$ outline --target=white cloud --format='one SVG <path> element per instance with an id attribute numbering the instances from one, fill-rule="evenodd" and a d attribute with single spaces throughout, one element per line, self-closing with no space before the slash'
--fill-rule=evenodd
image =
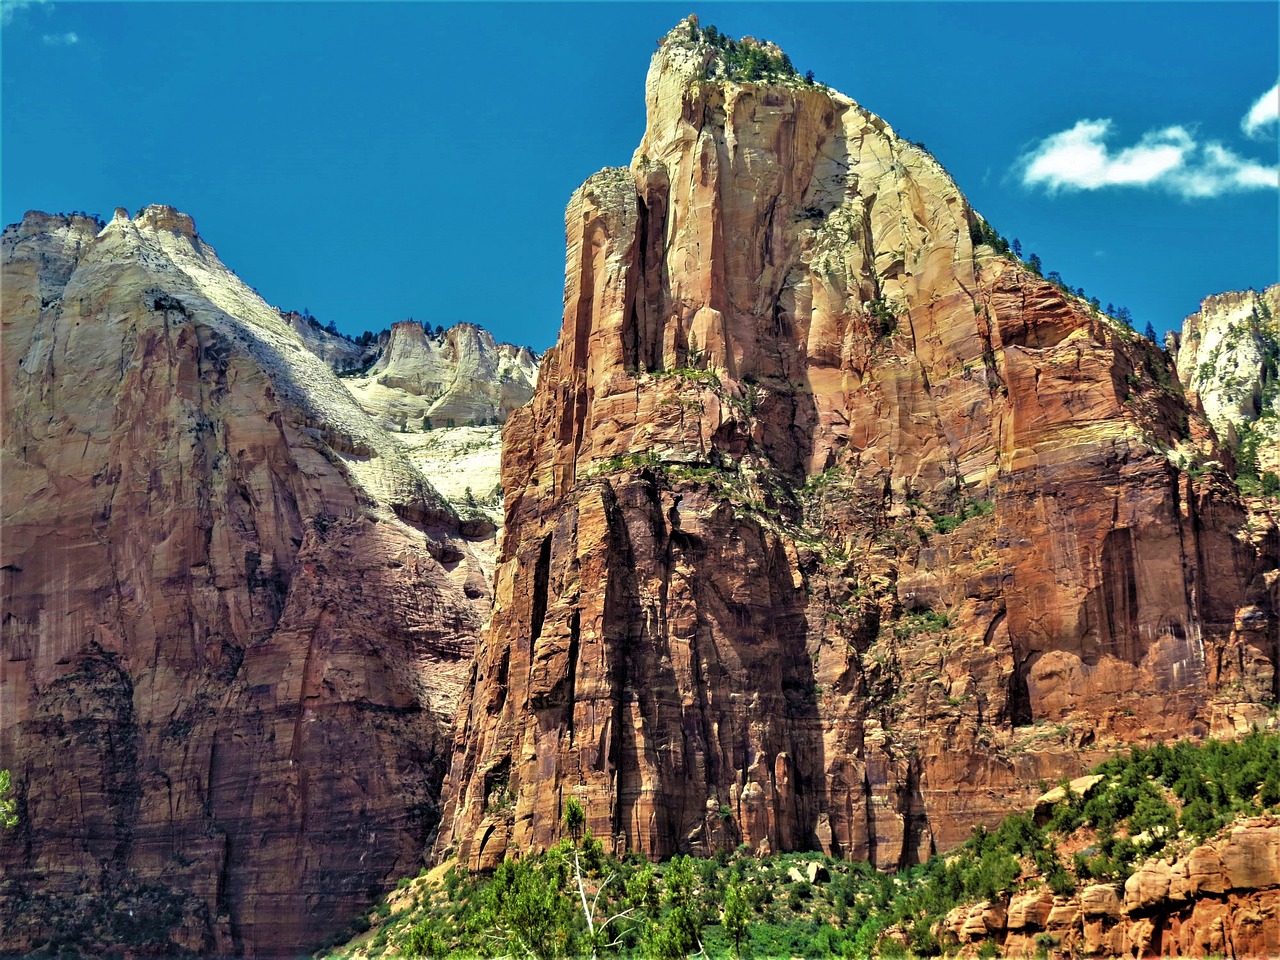
<path id="1" fill-rule="evenodd" d="M 47 46 L 69 46 L 79 43 L 79 36 L 74 32 L 66 32 L 68 33 L 52 35 L 48 34 L 43 35 L 43 43 Z"/>
<path id="2" fill-rule="evenodd" d="M 1268 91 L 1260 96 L 1250 109 L 1241 122 L 1241 128 L 1246 135 L 1251 138 L 1257 138 L 1263 135 L 1267 127 L 1274 127 L 1280 120 L 1280 82 Z"/>
<path id="3" fill-rule="evenodd" d="M 1045 139 L 1019 160 L 1023 185 L 1043 187 L 1049 191 L 1094 190 L 1109 187 L 1150 187 L 1164 189 L 1188 198 L 1199 198 L 1252 189 L 1280 188 L 1280 170 L 1241 157 L 1215 141 L 1198 144 L 1190 131 L 1177 125 L 1146 133 L 1136 144 L 1113 153 L 1106 141 L 1112 128 L 1111 120 L 1081 120 L 1073 127 Z"/>
<path id="4" fill-rule="evenodd" d="M 6 26 L 12 23 L 19 12 L 33 6 L 45 4 L 46 0 L 0 0 L 0 25 Z"/>

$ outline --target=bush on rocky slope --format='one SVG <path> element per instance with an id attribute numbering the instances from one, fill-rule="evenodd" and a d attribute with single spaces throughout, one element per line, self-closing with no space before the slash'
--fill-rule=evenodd
<path id="1" fill-rule="evenodd" d="M 932 956 L 944 952 L 938 921 L 959 904 L 998 899 L 1019 889 L 1044 885 L 1060 897 L 1093 880 L 1123 882 L 1146 857 L 1183 852 L 1241 817 L 1280 809 L 1280 733 L 1255 731 L 1237 742 L 1189 742 L 1133 750 L 1104 763 L 1074 792 L 1065 784 L 1030 811 L 1012 815 L 992 830 L 978 829 L 960 849 L 892 875 L 878 873 L 866 864 L 834 861 L 816 854 L 793 853 L 758 860 L 743 850 L 704 861 L 682 856 L 656 866 L 634 856 L 610 857 L 590 834 L 562 842 L 546 853 L 504 863 L 492 877 L 466 876 L 453 864 L 403 883 L 378 909 L 355 924 L 369 932 L 327 956 L 573 956 L 680 957 L 700 948 L 712 957 L 745 956 Z"/>

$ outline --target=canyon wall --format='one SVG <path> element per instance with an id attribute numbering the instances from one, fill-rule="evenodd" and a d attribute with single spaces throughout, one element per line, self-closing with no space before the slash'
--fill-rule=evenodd
<path id="1" fill-rule="evenodd" d="M 3 234 L 3 469 L 5 519 L 0 559 L 4 601 L 0 638 L 0 766 L 13 771 L 20 825 L 0 835 L 0 950 L 25 952 L 40 943 L 125 944 L 164 954 L 295 955 L 337 929 L 400 876 L 416 872 L 435 827 L 453 720 L 478 626 L 488 610 L 488 586 L 449 506 L 281 317 L 225 268 L 185 214 L 154 205 L 132 219 L 121 209 L 103 229 L 92 219 L 31 214 Z"/>
<path id="2" fill-rule="evenodd" d="M 564 798 L 580 798 L 595 836 L 651 857 L 748 847 L 759 853 L 811 848 L 892 868 L 918 861 L 1034 798 L 1040 780 L 1075 774 L 1124 742 L 1243 730 L 1277 695 L 1277 532 L 1249 530 L 1233 484 L 1216 464 L 1213 433 L 1184 396 L 1169 358 L 1155 346 L 985 243 L 995 236 L 933 157 L 847 97 L 781 69 L 753 82 L 729 80 L 725 54 L 685 20 L 660 43 L 646 82 L 647 130 L 629 168 L 601 171 L 575 192 L 567 208 L 565 312 L 559 342 L 544 359 L 532 404 L 513 413 L 504 433 L 505 536 L 498 559 L 492 623 L 479 648 L 459 722 L 438 853 L 480 870 L 555 841 Z M 781 52 L 744 39 L 773 61 Z"/>

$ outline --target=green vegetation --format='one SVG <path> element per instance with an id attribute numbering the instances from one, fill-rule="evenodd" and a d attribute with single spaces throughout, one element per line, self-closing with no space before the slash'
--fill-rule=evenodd
<path id="1" fill-rule="evenodd" d="M 949 628 L 951 624 L 947 616 L 931 610 L 917 612 L 909 612 L 896 622 L 893 633 L 900 639 L 907 639 L 917 634 L 926 633 L 935 633 Z"/>
<path id="2" fill-rule="evenodd" d="M 12 785 L 10 772 L 5 769 L 0 771 L 0 828 L 11 829 L 17 825 L 18 821 L 16 799 L 11 796 Z"/>
<path id="3" fill-rule="evenodd" d="M 613 456 L 596 462 L 590 472 L 590 476 L 598 476 L 625 470 L 648 468 L 652 469 L 661 466 L 661 459 L 651 451 L 644 452 Z"/>
<path id="4" fill-rule="evenodd" d="M 684 382 L 694 383 L 718 391 L 723 387 L 719 375 L 713 370 L 707 370 L 692 366 L 663 370 L 656 370 L 650 374 L 654 379 L 659 381 L 672 378 L 676 378 Z M 691 334 L 688 348 L 691 360 L 696 353 L 701 358 L 697 348 L 696 339 Z"/>
<path id="5" fill-rule="evenodd" d="M 1259 376 L 1258 419 L 1239 428 L 1239 445 L 1237 453 L 1238 477 L 1245 492 L 1272 497 L 1280 497 L 1280 476 L 1271 471 L 1259 472 L 1258 467 L 1258 451 L 1261 444 L 1273 442 L 1276 424 L 1280 419 L 1280 340 L 1269 305 L 1262 301 L 1253 309 L 1246 325 L 1247 334 L 1254 339 L 1261 357 Z"/>
<path id="6" fill-rule="evenodd" d="M 1280 497 L 1280 475 L 1273 471 L 1258 471 L 1258 454 L 1260 445 L 1273 442 L 1270 431 L 1264 429 L 1279 418 L 1274 409 L 1257 421 L 1240 425 L 1238 432 L 1239 443 L 1236 453 L 1237 476 L 1236 481 L 1242 493 L 1253 496 Z"/>
<path id="7" fill-rule="evenodd" d="M 1280 809 L 1280 734 L 1255 731 L 1240 741 L 1136 748 L 1095 768 L 1104 777 L 1085 797 L 1070 793 L 1050 809 L 1010 816 L 992 830 L 979 828 L 958 850 L 893 875 L 877 873 L 867 864 L 835 861 L 817 854 L 786 854 L 763 859 L 752 858 L 745 847 L 704 861 L 682 856 L 657 866 L 633 856 L 609 857 L 586 828 L 586 813 L 575 799 L 565 804 L 563 821 L 568 837 L 546 853 L 504 863 L 491 877 L 464 876 L 455 866 L 433 883 L 421 877 L 395 895 L 395 907 L 378 909 L 357 924 L 371 931 L 360 946 L 371 956 L 525 956 L 541 958 L 588 956 L 675 958 L 702 952 L 712 958 L 794 956 L 891 957 L 939 955 L 948 945 L 939 939 L 937 922 L 957 905 L 995 898 L 1028 885 L 1043 884 L 1059 895 L 1071 895 L 1082 883 L 1123 881 L 1144 857 L 1176 855 L 1226 827 L 1235 817 Z M 355 944 L 331 955 L 346 956 Z"/>
<path id="8" fill-rule="evenodd" d="M 766 41 L 757 41 L 751 38 L 736 41 L 721 32 L 713 25 L 702 28 L 695 24 L 690 24 L 689 40 L 694 43 L 706 43 L 716 51 L 715 57 L 705 68 L 702 80 L 726 79 L 738 82 L 774 82 L 799 79 L 797 72 L 786 53 L 770 47 Z M 812 85 L 814 81 L 811 70 L 801 82 Z"/>
<path id="9" fill-rule="evenodd" d="M 970 228 L 970 235 L 971 241 L 974 245 L 985 244 L 991 246 L 997 254 L 1004 255 L 1011 253 L 1012 249 L 1011 244 L 984 219 L 977 217 Z M 1020 252 L 1020 243 L 1017 248 Z M 1018 243 L 1015 239 L 1014 244 Z"/>
<path id="10" fill-rule="evenodd" d="M 994 502 L 987 499 L 979 500 L 964 500 L 956 513 L 946 514 L 936 513 L 929 510 L 922 502 L 915 500 L 908 500 L 910 505 L 927 513 L 937 532 L 944 535 L 952 533 L 964 522 L 975 517 L 990 515 L 994 510 Z"/>
<path id="11" fill-rule="evenodd" d="M 890 337 L 896 330 L 899 316 L 902 308 L 899 304 L 881 297 L 867 302 L 866 306 L 872 322 L 872 330 L 880 337 Z"/>

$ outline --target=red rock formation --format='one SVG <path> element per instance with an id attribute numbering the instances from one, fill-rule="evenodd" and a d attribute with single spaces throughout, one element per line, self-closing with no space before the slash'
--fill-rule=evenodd
<path id="1" fill-rule="evenodd" d="M 943 926 L 972 954 L 974 946 L 990 940 L 999 946 L 1002 957 L 1028 957 L 1045 954 L 1047 943 L 1055 944 L 1055 954 L 1070 956 L 1229 956 L 1247 960 L 1280 957 L 1280 819 L 1264 816 L 1240 822 L 1222 836 L 1174 860 L 1149 861 L 1120 887 L 1108 884 L 1090 885 L 1071 897 L 1056 897 L 1044 887 L 1018 893 L 1007 903 L 984 903 L 952 911 Z"/>
<path id="2" fill-rule="evenodd" d="M 478 869 L 553 841 L 564 796 L 580 797 L 595 835 L 654 857 L 747 845 L 758 851 L 814 848 L 891 867 L 915 861 L 1034 799 L 1038 779 L 1074 775 L 1117 742 L 1210 732 L 1248 721 L 1276 691 L 1275 538 L 1260 555 L 1240 531 L 1244 514 L 1222 474 L 1178 471 L 1178 451 L 1213 451 L 1205 422 L 1189 411 L 1165 355 L 985 244 L 979 219 L 935 160 L 843 95 L 793 78 L 755 84 L 703 79 L 717 54 L 681 24 L 661 44 L 647 79 L 648 129 L 630 167 L 592 176 L 568 204 L 565 314 L 559 344 L 545 357 L 533 403 L 512 416 L 503 438 L 507 525 L 495 586 L 495 616 L 478 653 L 446 792 L 451 829 L 436 849 Z"/>
<path id="3" fill-rule="evenodd" d="M 153 206 L 131 221 L 122 210 L 102 232 L 92 220 L 31 214 L 3 234 L 3 623 L 0 629 L 0 766 L 13 771 L 21 823 L 0 835 L 0 952 L 25 951 L 53 935 L 83 943 L 149 945 L 152 951 L 295 955 L 340 927 L 397 877 L 415 871 L 435 823 L 453 715 L 488 592 L 449 509 L 281 319 L 220 263 L 187 216 Z"/>

